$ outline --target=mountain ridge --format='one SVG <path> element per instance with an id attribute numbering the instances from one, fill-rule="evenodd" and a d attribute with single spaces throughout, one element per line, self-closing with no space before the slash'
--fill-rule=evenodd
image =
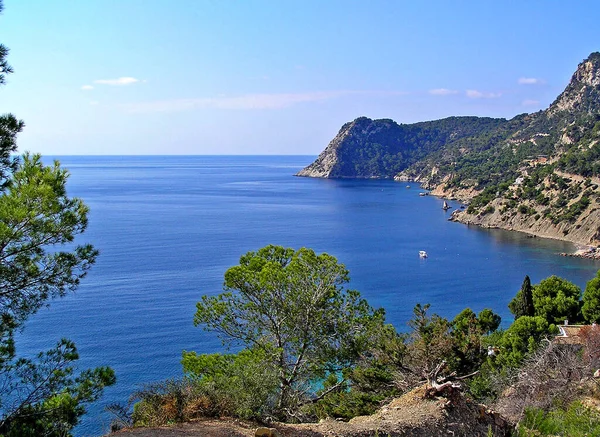
<path id="1" fill-rule="evenodd" d="M 566 88 L 547 109 L 529 114 L 520 114 L 510 119 L 479 117 L 453 117 L 411 124 L 399 124 L 389 119 L 372 120 L 363 116 L 343 125 L 339 132 L 314 162 L 299 172 L 297 176 L 329 178 L 381 178 L 419 182 L 435 195 L 462 200 L 470 205 L 467 210 L 454 212 L 452 219 L 460 222 L 521 231 L 545 237 L 570 241 L 580 244 L 600 246 L 600 52 L 594 52 L 579 64 Z"/>

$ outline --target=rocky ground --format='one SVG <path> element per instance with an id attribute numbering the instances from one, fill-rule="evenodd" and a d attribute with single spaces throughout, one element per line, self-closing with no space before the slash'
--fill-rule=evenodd
<path id="1" fill-rule="evenodd" d="M 497 436 L 509 436 L 511 427 L 500 415 L 487 409 L 483 406 L 468 401 L 460 395 L 450 400 L 444 397 L 429 399 L 425 397 L 425 385 L 411 391 L 383 407 L 375 415 L 358 417 L 346 422 L 331 420 L 315 423 L 294 425 L 277 423 L 270 425 L 281 437 L 326 437 L 409 436 L 417 437 L 446 436 L 482 437 L 490 435 Z M 255 436 L 260 424 L 229 419 L 218 420 L 212 419 L 165 427 L 153 428 L 136 428 L 119 431 L 114 437 L 181 437 L 211 436 L 222 437 Z"/>

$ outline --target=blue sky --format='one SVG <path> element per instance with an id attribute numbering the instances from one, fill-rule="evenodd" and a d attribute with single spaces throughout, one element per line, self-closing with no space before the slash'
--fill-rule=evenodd
<path id="1" fill-rule="evenodd" d="M 0 112 L 12 112 L 27 123 L 19 139 L 19 149 L 50 155 L 81 154 L 318 154 L 336 134 L 343 123 L 360 116 L 391 118 L 402 124 L 457 115 L 509 117 L 546 108 L 567 84 L 578 63 L 600 47 L 600 1 L 369 1 L 253 0 L 4 0 L 5 11 L 0 18 L 0 42 L 10 48 L 9 60 L 15 71 L 0 90 Z"/>

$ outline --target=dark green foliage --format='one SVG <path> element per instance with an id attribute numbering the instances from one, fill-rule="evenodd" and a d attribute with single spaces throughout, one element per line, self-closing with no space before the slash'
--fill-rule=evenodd
<path id="1" fill-rule="evenodd" d="M 587 283 L 583 296 L 582 314 L 586 322 L 591 323 L 596 322 L 596 323 L 600 322 L 600 269 L 596 276 Z"/>
<path id="2" fill-rule="evenodd" d="M 517 294 L 511 301 L 508 306 L 512 314 L 514 315 L 516 319 L 522 316 L 535 316 L 535 311 L 533 301 L 533 291 L 530 280 L 529 276 L 526 275 L 520 290 Z"/>
<path id="3" fill-rule="evenodd" d="M 479 327 L 483 335 L 488 335 L 494 332 L 499 328 L 501 321 L 501 317 L 490 309 L 485 307 L 477 316 L 478 322 Z"/>
<path id="4" fill-rule="evenodd" d="M 580 304 L 581 290 L 575 285 L 555 275 L 543 280 L 537 285 L 533 287 L 533 302 L 535 310 L 535 315 L 543 318 L 549 323 L 562 324 L 566 319 L 571 323 L 575 323 L 580 320 Z"/>
<path id="5" fill-rule="evenodd" d="M 489 309 L 484 309 L 477 317 L 471 309 L 467 308 L 456 316 L 452 323 L 452 329 L 451 334 L 453 342 L 452 352 L 453 356 L 449 356 L 445 358 L 450 361 L 451 368 L 461 374 L 467 374 L 477 370 L 483 362 L 485 355 L 482 340 L 483 336 L 487 335 L 495 331 L 499 326 L 501 321 L 500 316 L 494 313 Z"/>
<path id="6" fill-rule="evenodd" d="M 400 369 L 406 369 L 406 363 L 408 355 L 407 334 L 398 334 L 392 325 L 384 325 L 379 329 L 374 331 L 368 352 L 363 354 L 357 365 L 344 371 L 341 376 L 346 379 L 347 383 L 341 385 L 311 407 L 312 412 L 317 418 L 336 417 L 347 419 L 358 415 L 371 414 L 381 406 L 383 402 L 401 394 L 402 388 L 397 376 Z M 327 378 L 320 394 L 325 393 L 340 382 L 339 375 L 332 375 Z"/>
<path id="7" fill-rule="evenodd" d="M 264 417 L 276 408 L 272 404 L 275 399 L 273 395 L 278 391 L 279 379 L 277 369 L 267 353 L 260 349 L 243 349 L 236 354 L 199 354 L 184 351 L 182 361 L 184 372 L 195 383 L 196 389 L 199 393 L 203 393 L 211 399 L 210 405 L 219 405 L 223 408 L 227 406 L 227 411 L 215 411 L 216 414 L 225 414 L 248 419 Z"/>
<path id="8" fill-rule="evenodd" d="M 248 348 L 263 353 L 270 365 L 277 369 L 278 386 L 273 395 L 273 413 L 283 418 L 314 397 L 316 384 L 332 374 L 337 375 L 354 366 L 369 346 L 374 330 L 382 329 L 384 316 L 383 310 L 373 310 L 358 292 L 343 288 L 348 281 L 348 271 L 333 257 L 327 254 L 318 255 L 310 249 L 295 250 L 271 245 L 254 252 L 250 252 L 240 258 L 240 264 L 227 270 L 224 284 L 225 292 L 217 296 L 204 296 L 198 304 L 194 322 L 208 330 L 216 331 L 226 343 L 241 344 Z"/>
<path id="9" fill-rule="evenodd" d="M 558 333 L 557 328 L 553 325 L 549 324 L 545 318 L 538 316 L 533 317 L 527 316 L 521 316 L 504 332 L 497 345 L 500 349 L 496 362 L 496 364 L 502 367 L 518 367 L 526 356 L 536 350 L 541 340 L 546 337 Z"/>
<path id="10" fill-rule="evenodd" d="M 78 358 L 77 350 L 72 342 L 62 339 L 54 349 L 39 354 L 35 360 L 23 358 L 5 362 L 2 368 L 2 393 L 3 399 L 2 408 L 3 416 L 0 420 L 0 434 L 9 436 L 44 435 L 70 435 L 69 431 L 78 423 L 79 417 L 85 413 L 84 404 L 97 400 L 105 387 L 115 383 L 114 371 L 104 367 L 85 371 L 76 376 L 73 364 Z"/>
<path id="11" fill-rule="evenodd" d="M 0 116 L 0 317 L 2 321 L 0 328 L 0 436 L 67 436 L 85 412 L 85 405 L 96 400 L 106 386 L 114 384 L 115 376 L 111 369 L 102 367 L 77 373 L 74 364 L 78 357 L 75 345 L 68 340 L 62 339 L 56 347 L 40 354 L 35 359 L 18 357 L 14 340 L 15 331 L 23 328 L 27 319 L 54 298 L 65 296 L 67 292 L 75 290 L 99 253 L 90 245 L 75 245 L 74 238 L 86 230 L 88 209 L 80 199 L 68 197 L 66 190 L 68 174 L 57 162 L 50 166 L 42 164 L 40 156 L 26 154 L 20 159 L 13 155 L 16 150 L 16 137 L 25 125 L 11 114 Z M 6 62 L 7 49 L 0 45 L 0 84 L 4 83 L 6 74 L 13 72 Z"/>
<path id="12" fill-rule="evenodd" d="M 471 142 L 488 132 L 494 132 L 507 123 L 504 119 L 469 117 L 452 117 L 440 120 L 405 125 L 396 123 L 389 119 L 373 120 L 361 117 L 343 126 L 340 132 L 348 130 L 348 134 L 337 152 L 338 162 L 330 177 L 368 178 L 373 177 L 391 178 L 401 171 L 423 159 L 433 152 L 440 150 L 449 143 Z"/>

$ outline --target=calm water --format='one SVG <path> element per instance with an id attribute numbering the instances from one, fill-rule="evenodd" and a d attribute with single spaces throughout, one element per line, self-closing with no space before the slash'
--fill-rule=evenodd
<path id="1" fill-rule="evenodd" d="M 83 436 L 98 435 L 107 430 L 111 418 L 101 411 L 105 404 L 126 401 L 130 393 L 144 383 L 181 375 L 180 358 L 182 350 L 213 352 L 222 350 L 218 339 L 191 324 L 196 304 L 202 294 L 219 294 L 225 269 L 237 263 L 241 254 L 271 243 L 298 248 L 304 246 L 334 255 L 350 269 L 353 288 L 360 290 L 373 306 L 384 306 L 389 321 L 403 331 L 416 303 L 431 303 L 433 311 L 450 318 L 467 306 L 477 311 L 489 306 L 510 322 L 507 305 L 527 273 L 535 284 L 552 273 L 566 278 L 583 287 L 600 267 L 600 262 L 561 257 L 556 253 L 573 249 L 569 244 L 530 238 L 514 233 L 481 229 L 448 222 L 440 199 L 419 196 L 419 186 L 383 181 L 342 181 L 296 178 L 291 175 L 314 160 L 313 156 L 194 157 L 60 157 L 61 163 L 71 171 L 70 194 L 83 198 L 91 209 L 89 229 L 81 240 L 91 242 L 102 251 L 100 258 L 76 293 L 56 302 L 31 319 L 17 345 L 21 352 L 32 353 L 49 347 L 63 336 L 75 341 L 80 351 L 80 368 L 107 365 L 113 367 L 119 380 L 116 386 L 109 388 L 99 404 L 93 407 L 76 434 Z M 419 259 L 418 250 L 427 250 L 429 259 Z"/>

